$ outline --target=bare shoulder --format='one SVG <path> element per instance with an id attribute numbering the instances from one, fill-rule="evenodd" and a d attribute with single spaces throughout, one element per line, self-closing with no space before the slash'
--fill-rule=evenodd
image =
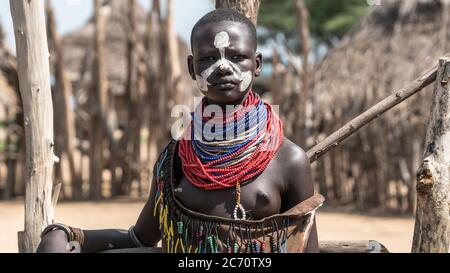
<path id="1" fill-rule="evenodd" d="M 288 170 L 292 170 L 293 169 L 295 170 L 299 168 L 299 166 L 309 166 L 309 159 L 305 151 L 299 146 L 287 138 L 285 138 L 280 148 L 279 153 L 279 155 L 280 161 L 281 159 Z"/>
<path id="2" fill-rule="evenodd" d="M 280 160 L 280 164 L 284 173 L 285 181 L 285 198 L 284 202 L 285 210 L 295 205 L 313 195 L 314 189 L 310 163 L 309 159 L 305 151 L 300 147 L 287 138 L 285 138 L 281 147 L 280 148 L 278 158 Z"/>

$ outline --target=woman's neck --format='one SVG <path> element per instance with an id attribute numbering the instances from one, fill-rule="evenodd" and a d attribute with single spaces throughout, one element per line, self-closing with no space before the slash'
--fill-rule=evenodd
<path id="1" fill-rule="evenodd" d="M 245 96 L 240 99 L 236 101 L 230 102 L 224 102 L 216 101 L 212 99 L 206 97 L 206 106 L 211 105 L 217 105 L 221 107 L 222 109 L 226 109 L 227 106 L 231 106 L 236 107 L 243 104 L 248 97 L 251 91 L 248 91 L 245 95 Z"/>

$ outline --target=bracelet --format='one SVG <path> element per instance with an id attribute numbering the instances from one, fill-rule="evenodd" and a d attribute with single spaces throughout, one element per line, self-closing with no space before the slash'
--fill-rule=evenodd
<path id="1" fill-rule="evenodd" d="M 61 230 L 65 232 L 67 236 L 69 242 L 72 241 L 73 241 L 74 235 L 73 237 L 73 233 L 69 227 L 65 225 L 56 223 L 57 224 L 52 224 L 46 227 L 42 233 L 41 234 L 41 238 L 42 238 L 50 232 L 56 230 Z"/>
<path id="2" fill-rule="evenodd" d="M 85 242 L 85 236 L 83 230 L 76 228 L 70 227 L 63 224 L 51 224 L 45 228 L 41 235 L 41 239 L 42 238 L 50 232 L 56 230 L 61 230 L 65 232 L 67 236 L 68 241 L 70 242 L 74 241 L 78 242 L 81 246 L 83 246 Z"/>
<path id="3" fill-rule="evenodd" d="M 78 228 L 69 227 L 72 232 L 74 238 L 73 241 L 75 241 L 79 243 L 81 247 L 84 245 L 85 241 L 85 236 L 83 230 L 82 230 Z"/>

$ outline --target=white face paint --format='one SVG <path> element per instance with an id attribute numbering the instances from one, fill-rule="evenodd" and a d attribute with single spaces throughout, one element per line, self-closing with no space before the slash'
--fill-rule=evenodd
<path id="1" fill-rule="evenodd" d="M 218 33 L 215 37 L 214 46 L 219 50 L 221 57 L 220 59 L 202 72 L 201 71 L 201 75 L 196 75 L 196 78 L 199 89 L 204 92 L 208 92 L 208 86 L 212 84 L 207 81 L 207 80 L 216 69 L 220 67 L 223 69 L 229 69 L 233 74 L 234 78 L 240 81 L 240 85 L 239 88 L 242 93 L 250 86 L 253 76 L 251 71 L 242 72 L 240 68 L 232 62 L 226 59 L 225 55 L 225 51 L 230 45 L 230 38 L 228 33 L 224 31 Z"/>

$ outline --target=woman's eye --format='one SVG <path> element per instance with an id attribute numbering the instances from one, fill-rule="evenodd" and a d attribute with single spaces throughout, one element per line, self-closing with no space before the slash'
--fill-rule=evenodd
<path id="1" fill-rule="evenodd" d="M 213 56 L 207 56 L 209 57 L 204 57 L 199 60 L 203 61 L 214 61 L 217 59 Z"/>
<path id="2" fill-rule="evenodd" d="M 241 60 L 245 58 L 245 56 L 241 55 L 233 55 L 232 58 L 234 60 Z"/>

